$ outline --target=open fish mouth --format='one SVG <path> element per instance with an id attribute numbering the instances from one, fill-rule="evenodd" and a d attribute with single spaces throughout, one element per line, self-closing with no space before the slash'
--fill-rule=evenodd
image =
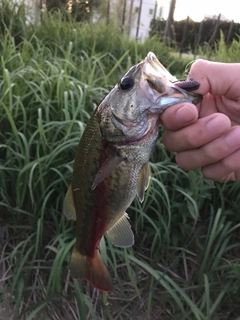
<path id="1" fill-rule="evenodd" d="M 199 83 L 193 80 L 183 81 L 179 81 L 175 76 L 171 75 L 169 71 L 161 64 L 154 53 L 149 52 L 147 56 L 142 63 L 142 70 L 150 87 L 160 94 L 160 98 L 158 96 L 159 104 L 163 106 L 163 111 L 169 106 L 177 103 L 186 102 L 190 102 L 196 105 L 202 100 L 202 95 L 197 93 L 191 92 L 189 91 L 195 90 L 199 87 Z"/>

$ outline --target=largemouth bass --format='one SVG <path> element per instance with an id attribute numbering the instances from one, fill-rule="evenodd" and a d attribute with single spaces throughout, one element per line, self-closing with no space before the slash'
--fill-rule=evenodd
<path id="1" fill-rule="evenodd" d="M 180 83 L 173 84 L 177 79 L 170 74 L 161 64 L 151 51 L 144 60 L 131 68 L 103 100 L 94 112 L 87 125 L 80 141 L 75 160 L 72 182 L 67 192 L 64 202 L 64 212 L 68 219 L 77 219 L 76 236 L 76 242 L 71 256 L 70 269 L 72 276 L 79 279 L 85 279 L 98 289 L 109 291 L 113 288 L 111 277 L 99 253 L 99 243 L 105 231 L 114 245 L 121 247 L 133 246 L 134 238 L 126 211 L 137 194 L 140 201 L 144 201 L 144 195 L 149 183 L 150 174 L 149 159 L 158 137 L 161 113 L 168 107 L 181 102 L 190 102 L 196 104 L 201 101 L 202 95 L 186 91 L 188 87 L 185 81 L 183 90 Z M 189 85 L 189 91 L 195 86 L 194 82 Z"/>

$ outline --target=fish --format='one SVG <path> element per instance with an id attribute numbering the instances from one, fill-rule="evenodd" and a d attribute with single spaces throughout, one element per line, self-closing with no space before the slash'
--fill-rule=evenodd
<path id="1" fill-rule="evenodd" d="M 149 52 L 144 60 L 130 68 L 127 72 L 102 101 L 93 113 L 85 128 L 78 146 L 74 163 L 72 179 L 64 200 L 63 211 L 67 218 L 76 220 L 76 241 L 72 251 L 70 262 L 70 272 L 73 278 L 88 280 L 95 288 L 105 291 L 113 291 L 113 283 L 109 272 L 100 255 L 99 248 L 101 238 L 106 233 L 110 241 L 116 246 L 124 248 L 132 246 L 134 242 L 134 237 L 126 210 L 131 204 L 136 195 L 140 202 L 144 202 L 144 195 L 149 185 L 150 174 L 150 167 L 149 160 L 159 135 L 160 115 L 169 107 L 182 102 L 190 102 L 196 104 L 201 101 L 202 95 L 190 91 L 193 87 L 197 88 L 200 84 L 184 81 L 183 88 L 177 78 L 171 75 L 168 71 L 159 61 L 154 53 Z"/>

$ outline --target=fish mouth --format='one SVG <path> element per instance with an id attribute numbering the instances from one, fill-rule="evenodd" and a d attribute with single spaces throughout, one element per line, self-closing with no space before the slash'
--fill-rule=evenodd
<path id="1" fill-rule="evenodd" d="M 170 73 L 160 62 L 156 56 L 153 52 L 149 52 L 144 60 L 145 68 L 144 72 L 149 73 L 158 77 L 162 77 L 167 79 L 172 82 L 177 81 L 177 78 Z"/>
<path id="2" fill-rule="evenodd" d="M 202 95 L 198 93 L 193 92 L 189 92 L 193 85 L 189 85 L 185 83 L 181 85 L 181 81 L 178 81 L 178 79 L 170 74 L 166 68 L 161 64 L 154 53 L 149 52 L 147 56 L 143 61 L 142 68 L 143 74 L 150 88 L 154 89 L 151 93 L 149 89 L 150 97 L 155 99 L 156 106 L 158 110 L 158 113 L 161 113 L 167 108 L 178 103 L 189 102 L 194 104 L 198 104 L 202 99 Z M 195 81 L 193 81 L 196 88 L 200 85 Z"/>

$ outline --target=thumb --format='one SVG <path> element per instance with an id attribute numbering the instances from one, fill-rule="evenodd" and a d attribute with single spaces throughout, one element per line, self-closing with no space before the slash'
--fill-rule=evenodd
<path id="1" fill-rule="evenodd" d="M 169 107 L 171 108 L 166 109 L 161 116 L 161 124 L 167 129 L 173 131 L 177 130 L 186 126 L 196 121 L 198 117 L 198 111 L 196 106 L 192 104 L 188 103 L 180 104 L 179 104 Z"/>
<path id="2" fill-rule="evenodd" d="M 192 79 L 200 83 L 200 88 L 195 91 L 204 95 L 209 92 L 213 95 L 223 95 L 231 99 L 239 98 L 240 76 L 240 63 L 223 63 L 207 61 L 207 60 L 198 59 L 192 64 L 188 77 L 190 79 Z"/>

